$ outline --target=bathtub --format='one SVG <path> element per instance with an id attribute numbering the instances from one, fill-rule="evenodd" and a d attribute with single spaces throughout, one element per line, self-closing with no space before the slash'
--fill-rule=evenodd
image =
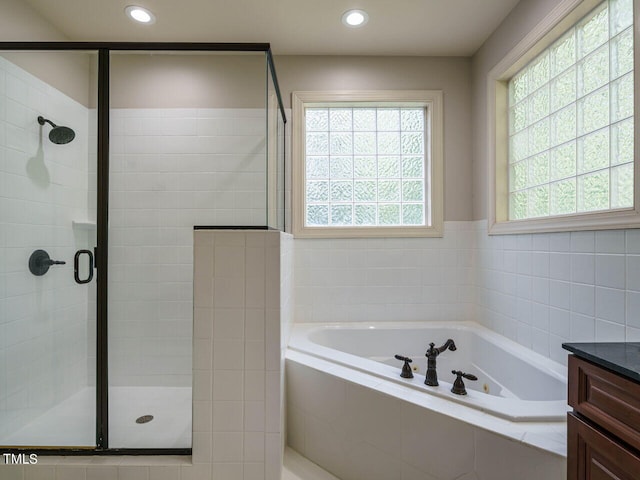
<path id="1" fill-rule="evenodd" d="M 473 322 L 412 322 L 388 323 L 295 324 L 289 342 L 289 349 L 364 373 L 384 381 L 404 386 L 424 395 L 436 396 L 513 422 L 556 422 L 565 420 L 567 409 L 567 388 L 566 367 L 525 348 L 514 342 Z M 424 385 L 426 362 L 425 353 L 431 341 L 440 346 L 449 338 L 454 339 L 457 351 L 445 351 L 437 357 L 438 387 Z M 455 377 L 451 370 L 458 370 L 478 376 L 478 381 L 465 380 L 468 394 L 464 396 L 454 394 L 450 391 Z M 411 357 L 414 376 L 411 380 L 400 377 L 402 362 L 395 359 L 394 354 Z"/>
<path id="2" fill-rule="evenodd" d="M 541 356 L 473 322 L 425 322 L 421 323 L 388 323 L 294 324 L 286 351 L 287 439 L 289 446 L 342 480 L 384 480 L 406 478 L 426 478 L 433 480 L 489 478 L 497 480 L 566 480 L 566 429 L 566 367 Z M 431 341 L 440 347 L 449 337 L 455 340 L 458 350 L 441 353 L 437 359 L 439 387 L 424 386 L 426 362 L 425 352 Z M 474 374 L 480 379 L 476 382 L 466 381 L 468 396 L 451 394 L 454 369 Z M 395 359 L 395 354 L 411 357 L 416 370 L 412 379 L 400 378 L 402 362 Z"/>

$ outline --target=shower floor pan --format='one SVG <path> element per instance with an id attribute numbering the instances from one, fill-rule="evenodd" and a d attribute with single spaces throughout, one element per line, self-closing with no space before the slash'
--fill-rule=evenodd
<path id="1" fill-rule="evenodd" d="M 110 411 L 109 448 L 191 448 L 192 417 L 191 412 L 192 395 L 191 388 L 185 387 L 112 387 L 109 389 Z M 4 438 L 0 438 L 0 445 L 23 446 L 50 446 L 55 447 L 78 446 L 95 446 L 95 389 L 88 387 L 79 391 L 20 429 Z M 136 419 L 145 415 L 152 415 L 153 419 L 145 423 L 136 423 Z"/>

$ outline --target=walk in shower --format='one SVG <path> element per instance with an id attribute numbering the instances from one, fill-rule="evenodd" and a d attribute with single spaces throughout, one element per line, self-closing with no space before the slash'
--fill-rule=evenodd
<path id="1" fill-rule="evenodd" d="M 193 228 L 221 227 L 284 229 L 284 114 L 268 44 L 57 44 L 0 43 L 0 448 L 141 452 L 187 452 L 191 449 L 192 414 Z"/>

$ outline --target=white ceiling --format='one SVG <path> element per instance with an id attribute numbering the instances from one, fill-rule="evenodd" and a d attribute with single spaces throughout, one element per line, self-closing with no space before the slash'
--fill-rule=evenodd
<path id="1" fill-rule="evenodd" d="M 275 55 L 413 55 L 436 56 L 471 56 L 518 2 L 517 0 L 48 0 L 26 0 L 39 12 L 72 41 L 117 41 L 242 42 L 270 42 Z M 124 8 L 131 3 L 148 8 L 156 14 L 158 22 L 149 26 L 135 24 L 124 16 Z M 361 8 L 369 13 L 369 22 L 363 27 L 355 29 L 345 27 L 341 22 L 341 13 L 352 8 Z"/>

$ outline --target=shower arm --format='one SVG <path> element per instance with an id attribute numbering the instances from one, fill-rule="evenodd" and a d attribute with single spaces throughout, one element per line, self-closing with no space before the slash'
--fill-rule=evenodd
<path id="1" fill-rule="evenodd" d="M 41 116 L 38 116 L 37 120 L 40 125 L 44 125 L 45 123 L 45 122 L 50 124 L 52 127 L 53 128 L 57 128 L 57 125 Z"/>

